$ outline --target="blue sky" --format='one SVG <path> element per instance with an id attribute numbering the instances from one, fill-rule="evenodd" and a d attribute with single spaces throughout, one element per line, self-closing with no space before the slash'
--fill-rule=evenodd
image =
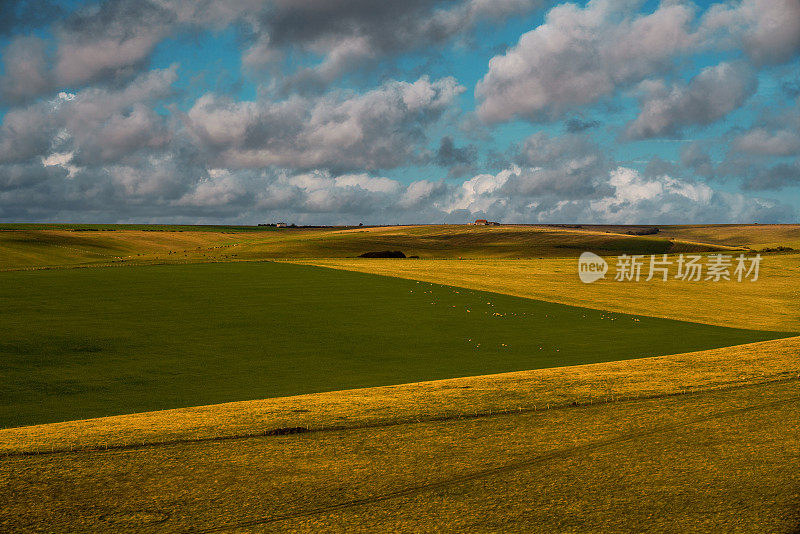
<path id="1" fill-rule="evenodd" d="M 800 206 L 800 6 L 798 0 L 741 0 L 721 2 L 610 0 L 570 3 L 535 0 L 414 0 L 378 3 L 366 0 L 255 1 L 117 0 L 103 2 L 15 0 L 0 6 L 0 221 L 253 223 L 283 219 L 307 224 L 464 222 L 482 216 L 507 222 L 662 223 L 797 222 Z"/>

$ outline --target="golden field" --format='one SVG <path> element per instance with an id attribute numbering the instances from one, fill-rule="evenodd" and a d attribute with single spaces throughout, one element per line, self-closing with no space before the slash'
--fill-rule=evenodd
<path id="1" fill-rule="evenodd" d="M 797 304 L 800 297 L 800 254 L 763 255 L 758 281 L 682 281 L 671 279 L 666 282 L 659 279 L 622 282 L 613 280 L 614 258 L 610 259 L 611 269 L 606 278 L 590 284 L 583 284 L 577 276 L 577 262 L 575 258 L 547 258 L 524 260 L 406 260 L 342 259 L 292 260 L 298 263 L 384 275 L 450 285 L 624 313 L 631 313 L 727 326 L 768 330 L 800 331 L 800 315 Z M 676 271 L 673 264 L 671 275 Z M 677 261 L 672 254 L 670 260 Z"/>
<path id="2" fill-rule="evenodd" d="M 797 380 L 727 390 L 542 411 L 231 440 L 181 443 L 135 449 L 6 457 L 0 459 L 1 529 L 12 532 L 396 532 L 794 532 L 798 524 L 800 440 L 800 389 Z"/>

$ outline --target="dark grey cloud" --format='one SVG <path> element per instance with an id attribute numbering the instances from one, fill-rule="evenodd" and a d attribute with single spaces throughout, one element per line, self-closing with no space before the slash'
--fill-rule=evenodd
<path id="1" fill-rule="evenodd" d="M 439 166 L 449 168 L 449 176 L 454 177 L 458 177 L 463 176 L 474 169 L 478 153 L 477 148 L 473 145 L 468 145 L 460 148 L 456 147 L 451 136 L 446 136 L 441 139 L 440 144 L 433 162 Z"/>
<path id="2" fill-rule="evenodd" d="M 49 153 L 52 138 L 55 134 L 56 119 L 51 115 L 51 106 L 57 103 L 48 104 L 38 104 L 23 108 L 12 109 L 5 114 L 0 130 L 0 163 L 17 162 L 23 162 L 35 157 L 40 157 Z"/>
<path id="3" fill-rule="evenodd" d="M 757 78 L 755 72 L 744 63 L 723 63 L 704 69 L 687 84 L 674 84 L 670 86 L 660 81 L 649 81 L 641 83 L 643 93 L 642 108 L 637 118 L 627 126 L 625 135 L 630 139 L 639 139 L 680 135 L 685 127 L 697 125 L 707 125 L 715 122 L 741 106 L 757 89 Z"/>
<path id="4" fill-rule="evenodd" d="M 585 134 L 569 134 L 556 137 L 552 137 L 542 132 L 527 137 L 521 145 L 517 159 L 517 163 L 522 166 L 559 166 L 568 167 L 574 165 L 576 160 L 585 160 L 599 163 L 603 169 L 609 169 L 615 164 L 608 158 L 605 151 L 589 136 Z"/>
<path id="5" fill-rule="evenodd" d="M 63 15 L 63 11 L 57 2 L 49 0 L 3 0 L 0 4 L 0 35 L 23 33 L 33 29 L 48 25 Z"/>
<path id="6" fill-rule="evenodd" d="M 573 118 L 568 120 L 565 124 L 566 131 L 569 133 L 581 133 L 587 130 L 595 128 L 600 126 L 602 124 L 598 121 L 594 120 L 584 120 L 577 118 Z"/>
<path id="7" fill-rule="evenodd" d="M 38 163 L 15 163 L 11 164 L 0 164 L 0 192 L 6 191 L 30 189 L 34 189 L 41 184 L 50 181 L 63 179 L 67 176 L 67 171 L 60 167 L 46 167 Z"/>
<path id="8" fill-rule="evenodd" d="M 742 189 L 752 191 L 778 190 L 787 187 L 800 186 L 800 159 L 791 164 L 781 163 L 768 168 L 758 170 L 755 175 L 747 178 L 742 185 Z"/>
<path id="9" fill-rule="evenodd" d="M 800 81 L 793 80 L 791 81 L 785 81 L 781 83 L 781 88 L 786 95 L 790 98 L 795 99 L 800 97 Z"/>
<path id="10" fill-rule="evenodd" d="M 403 2 L 375 2 L 371 0 L 278 0 L 260 15 L 261 31 L 269 35 L 269 42 L 274 46 L 280 47 L 299 44 L 312 46 L 317 43 L 362 38 L 375 50 L 386 54 L 432 44 L 439 44 L 470 28 L 482 19 L 493 19 L 500 20 L 511 15 L 527 12 L 539 6 L 541 2 L 534 0 L 502 0 L 490 2 L 483 0 L 468 0 L 456 2 L 439 0 L 410 0 Z"/>
<path id="11" fill-rule="evenodd" d="M 446 136 L 441 139 L 439 148 L 438 148 L 435 161 L 437 165 L 447 167 L 455 165 L 466 165 L 475 163 L 477 156 L 477 149 L 473 144 L 462 148 L 455 147 L 452 136 Z"/>
<path id="12" fill-rule="evenodd" d="M 696 174 L 708 178 L 713 178 L 716 173 L 714 165 L 706 148 L 699 143 L 695 142 L 682 146 L 680 153 L 680 161 L 682 165 L 691 170 Z"/>
<path id="13" fill-rule="evenodd" d="M 510 177 L 502 189 L 510 195 L 526 197 L 537 196 L 556 196 L 563 199 L 598 197 L 609 194 L 608 176 L 615 163 L 606 156 L 603 150 L 586 135 L 570 134 L 559 137 L 550 137 L 543 133 L 538 133 L 527 138 L 523 143 L 516 158 L 521 171 Z"/>
<path id="14" fill-rule="evenodd" d="M 463 38 L 481 22 L 498 21 L 534 10 L 542 4 L 542 0 L 411 0 L 404 2 L 375 2 L 371 0 L 278 0 L 255 17 L 256 23 L 251 25 L 251 45 L 244 55 L 244 64 L 252 68 L 259 68 L 271 64 L 288 50 L 300 50 L 321 55 L 324 59 L 318 64 L 304 68 L 292 74 L 284 81 L 284 85 L 296 89 L 320 89 L 341 75 L 365 64 L 377 64 L 381 58 L 391 57 L 407 51 L 433 46 L 441 46 L 457 38 Z"/>
<path id="15" fill-rule="evenodd" d="M 673 162 L 664 160 L 664 159 L 658 156 L 654 156 L 646 165 L 643 174 L 644 178 L 653 179 L 665 176 L 669 176 L 674 178 L 679 177 L 685 180 L 684 175 L 685 173 L 683 168 L 679 165 Z"/>
<path id="16" fill-rule="evenodd" d="M 773 156 L 791 156 L 800 154 L 800 132 L 795 130 L 785 129 L 774 131 L 770 131 L 764 128 L 759 127 L 751 130 L 737 137 L 733 143 L 733 148 L 737 151 L 756 155 Z"/>
<path id="17" fill-rule="evenodd" d="M 57 46 L 55 72 L 60 86 L 73 86 L 100 79 L 130 78 L 146 64 L 156 45 L 174 30 L 175 14 L 149 0 L 108 0 L 99 4 L 91 5 L 76 12 L 57 26 Z"/>

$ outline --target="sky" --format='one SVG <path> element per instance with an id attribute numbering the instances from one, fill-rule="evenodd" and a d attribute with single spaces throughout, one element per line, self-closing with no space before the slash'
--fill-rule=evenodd
<path id="1" fill-rule="evenodd" d="M 40 222 L 257 224 L 281 221 L 298 224 L 359 224 L 463 223 L 479 218 L 515 223 L 684 224 L 693 223 L 788 223 L 800 220 L 800 0 L 687 1 L 597 0 L 570 3 L 541 0 L 115 0 L 103 1 L 1 0 L 0 15 L 0 222 Z"/>

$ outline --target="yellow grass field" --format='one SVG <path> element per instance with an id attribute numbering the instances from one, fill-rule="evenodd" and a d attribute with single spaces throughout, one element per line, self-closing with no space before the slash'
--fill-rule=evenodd
<path id="1" fill-rule="evenodd" d="M 650 281 L 615 281 L 611 276 L 590 284 L 583 284 L 578 277 L 577 262 L 575 258 L 547 258 L 528 260 L 418 260 L 328 259 L 297 261 L 299 263 L 385 275 L 502 293 L 518 296 L 612 311 L 678 319 L 718 325 L 769 330 L 800 331 L 800 308 L 796 305 L 800 298 L 800 255 L 796 254 L 764 255 L 758 281 L 680 281 L 671 279 L 666 282 L 656 278 Z"/>
<path id="2" fill-rule="evenodd" d="M 799 500 L 800 388 L 797 379 L 726 390 L 539 411 L 305 433 L 295 435 L 178 443 L 140 448 L 2 457 L 0 472 L 0 529 L 11 532 L 394 532 L 775 532 L 794 532 L 800 524 Z"/>
<path id="3" fill-rule="evenodd" d="M 169 258 L 174 255 L 192 253 L 197 255 L 199 250 L 218 251 L 259 234 L 232 234 L 220 232 L 164 231 L 148 231 L 126 230 L 90 232 L 85 231 L 21 229 L 0 231 L 0 270 L 106 264 L 148 258 Z"/>
<path id="4" fill-rule="evenodd" d="M 757 250 L 765 248 L 774 248 L 780 246 L 789 247 L 800 250 L 800 227 L 796 225 L 686 225 L 660 227 L 661 230 L 658 235 L 675 239 L 717 244 L 737 247 L 744 246 Z"/>

